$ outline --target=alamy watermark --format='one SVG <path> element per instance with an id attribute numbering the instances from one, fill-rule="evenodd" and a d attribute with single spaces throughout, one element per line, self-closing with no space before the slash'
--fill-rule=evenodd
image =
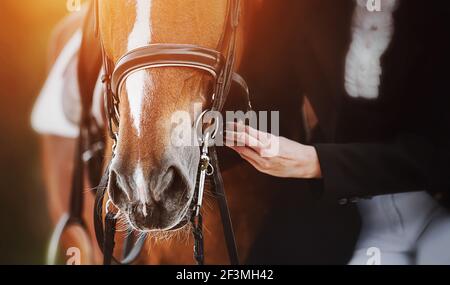
<path id="1" fill-rule="evenodd" d="M 277 156 L 279 149 L 280 116 L 278 111 L 250 111 L 246 112 L 240 111 L 227 111 L 224 118 L 220 112 L 212 111 L 203 111 L 203 104 L 195 104 L 193 115 L 185 111 L 179 111 L 174 113 L 171 118 L 171 131 L 170 142 L 173 147 L 188 147 L 193 146 L 198 147 L 205 143 L 205 137 L 208 137 L 208 146 L 230 146 L 231 142 L 234 146 L 241 147 L 245 146 L 252 147 L 265 147 L 265 156 Z M 230 137 L 234 138 L 230 141 Z"/>
<path id="2" fill-rule="evenodd" d="M 368 261 L 367 259 L 366 265 L 381 265 L 381 250 L 377 247 L 371 247 L 367 249 L 366 254 L 368 257 Z"/>
<path id="3" fill-rule="evenodd" d="M 381 0 L 366 0 L 366 7 L 369 12 L 381 12 L 382 10 L 382 5 Z"/>
<path id="4" fill-rule="evenodd" d="M 81 251 L 79 248 L 75 247 L 71 247 L 67 249 L 66 253 L 66 257 L 68 258 L 66 261 L 66 265 L 81 265 Z"/>
<path id="5" fill-rule="evenodd" d="M 66 0 L 66 7 L 67 11 L 72 12 L 77 12 L 81 10 L 81 0 Z"/>

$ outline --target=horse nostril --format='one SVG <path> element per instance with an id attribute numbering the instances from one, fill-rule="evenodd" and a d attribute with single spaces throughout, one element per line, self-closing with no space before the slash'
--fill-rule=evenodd
<path id="1" fill-rule="evenodd" d="M 158 228 L 160 221 L 162 210 L 157 204 L 148 204 L 136 203 L 131 206 L 130 211 L 130 220 L 135 227 L 141 230 L 145 230 L 151 228 Z"/>
<path id="2" fill-rule="evenodd" d="M 120 182 L 120 177 L 115 170 L 111 170 L 110 174 L 110 178 L 108 187 L 109 195 L 114 204 L 118 205 L 118 206 L 130 200 L 129 194 L 128 194 L 124 184 Z"/>
<path id="3" fill-rule="evenodd" d="M 162 197 L 170 199 L 174 199 L 178 200 L 183 201 L 182 197 L 185 195 L 187 199 L 189 186 L 186 182 L 186 180 L 183 175 L 181 171 L 175 167 L 170 167 L 165 174 L 161 176 L 160 183 L 158 186 L 158 191 Z"/>

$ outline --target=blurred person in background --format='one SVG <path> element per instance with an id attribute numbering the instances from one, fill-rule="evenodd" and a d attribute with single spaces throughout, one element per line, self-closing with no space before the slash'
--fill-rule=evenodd
<path id="1" fill-rule="evenodd" d="M 450 215 L 448 208 L 450 181 L 448 174 L 450 169 L 450 97 L 448 93 L 448 69 L 450 65 L 450 5 L 444 1 L 396 0 L 348 0 L 344 1 L 316 0 L 302 2 L 302 33 L 298 34 L 295 42 L 298 53 L 298 77 L 302 85 L 310 139 L 304 145 L 285 138 L 270 137 L 249 127 L 237 133 L 229 132 L 228 137 L 231 147 L 261 172 L 278 177 L 315 180 L 318 185 L 314 190 L 323 203 L 330 202 L 344 208 L 357 205 L 362 222 L 362 227 L 350 264 L 450 264 Z M 279 153 L 270 153 L 270 147 L 274 141 L 279 141 Z M 236 143 L 245 143 L 246 146 L 236 147 Z M 261 248 L 268 245 L 261 242 Z"/>

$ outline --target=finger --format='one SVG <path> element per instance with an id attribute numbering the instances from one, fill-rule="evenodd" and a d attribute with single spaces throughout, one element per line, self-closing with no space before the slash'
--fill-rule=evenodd
<path id="1" fill-rule="evenodd" d="M 267 146 L 270 144 L 270 140 L 273 135 L 269 134 L 269 133 L 258 130 L 250 126 L 245 126 L 245 130 L 249 135 L 258 140 L 264 145 L 268 145 Z"/>
<path id="2" fill-rule="evenodd" d="M 227 131 L 225 137 L 227 141 L 235 142 L 237 146 L 241 146 L 258 147 L 261 143 L 256 139 L 247 134 L 248 133 L 243 132 Z"/>
<path id="3" fill-rule="evenodd" d="M 263 147 L 269 147 L 271 139 L 274 137 L 273 135 L 262 131 L 260 131 L 250 126 L 245 125 L 239 122 L 228 122 L 226 128 L 227 131 L 240 132 L 244 132 L 248 134 L 250 136 L 257 140 L 261 143 Z"/>
<path id="4" fill-rule="evenodd" d="M 266 146 L 258 140 L 247 133 L 243 132 L 237 132 L 227 131 L 225 138 L 226 140 L 226 144 L 229 146 L 238 146 L 242 147 L 246 146 L 251 148 L 260 154 L 267 146 Z"/>
<path id="5" fill-rule="evenodd" d="M 259 154 L 260 157 L 266 158 L 270 158 L 275 157 L 279 155 L 279 146 L 278 137 L 272 139 L 268 145 L 262 143 L 253 138 L 248 135 L 241 133 L 239 134 L 231 132 L 227 132 L 225 139 L 225 146 L 231 147 L 235 146 L 236 147 L 249 147 Z"/>
<path id="6" fill-rule="evenodd" d="M 252 149 L 247 147 L 230 147 L 234 150 L 244 159 L 246 160 L 259 170 L 262 171 L 266 170 L 269 166 L 268 165 L 268 161 L 262 157 Z"/>

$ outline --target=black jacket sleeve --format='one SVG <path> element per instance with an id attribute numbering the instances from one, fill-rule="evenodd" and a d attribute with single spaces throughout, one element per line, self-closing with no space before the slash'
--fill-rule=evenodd
<path id="1" fill-rule="evenodd" d="M 434 193 L 445 194 L 450 188 L 450 157 L 446 146 L 438 147 L 425 139 L 410 135 L 398 136 L 396 141 L 389 143 L 357 144 L 320 144 L 315 146 L 319 157 L 323 178 L 323 198 L 334 200 L 342 204 L 362 198 L 368 198 L 379 195 L 404 192 L 427 191 Z"/>
<path id="2" fill-rule="evenodd" d="M 430 15 L 424 28 L 425 34 L 423 41 L 425 48 L 422 57 L 417 59 L 419 63 L 417 70 L 411 71 L 417 73 L 412 81 L 408 82 L 408 86 L 413 86 L 416 95 L 407 94 L 404 98 L 411 96 L 421 96 L 413 100 L 419 107 L 417 112 L 405 113 L 399 111 L 398 116 L 402 116 L 407 125 L 404 129 L 400 129 L 393 138 L 388 141 L 375 141 L 371 143 L 319 144 L 315 146 L 318 154 L 323 174 L 323 187 L 322 197 L 335 200 L 344 204 L 353 200 L 384 194 L 420 191 L 427 191 L 444 200 L 448 199 L 450 188 L 450 93 L 449 81 L 450 55 L 449 5 L 438 2 L 441 6 L 427 5 Z M 409 101 L 405 99 L 402 107 L 409 108 Z"/>

